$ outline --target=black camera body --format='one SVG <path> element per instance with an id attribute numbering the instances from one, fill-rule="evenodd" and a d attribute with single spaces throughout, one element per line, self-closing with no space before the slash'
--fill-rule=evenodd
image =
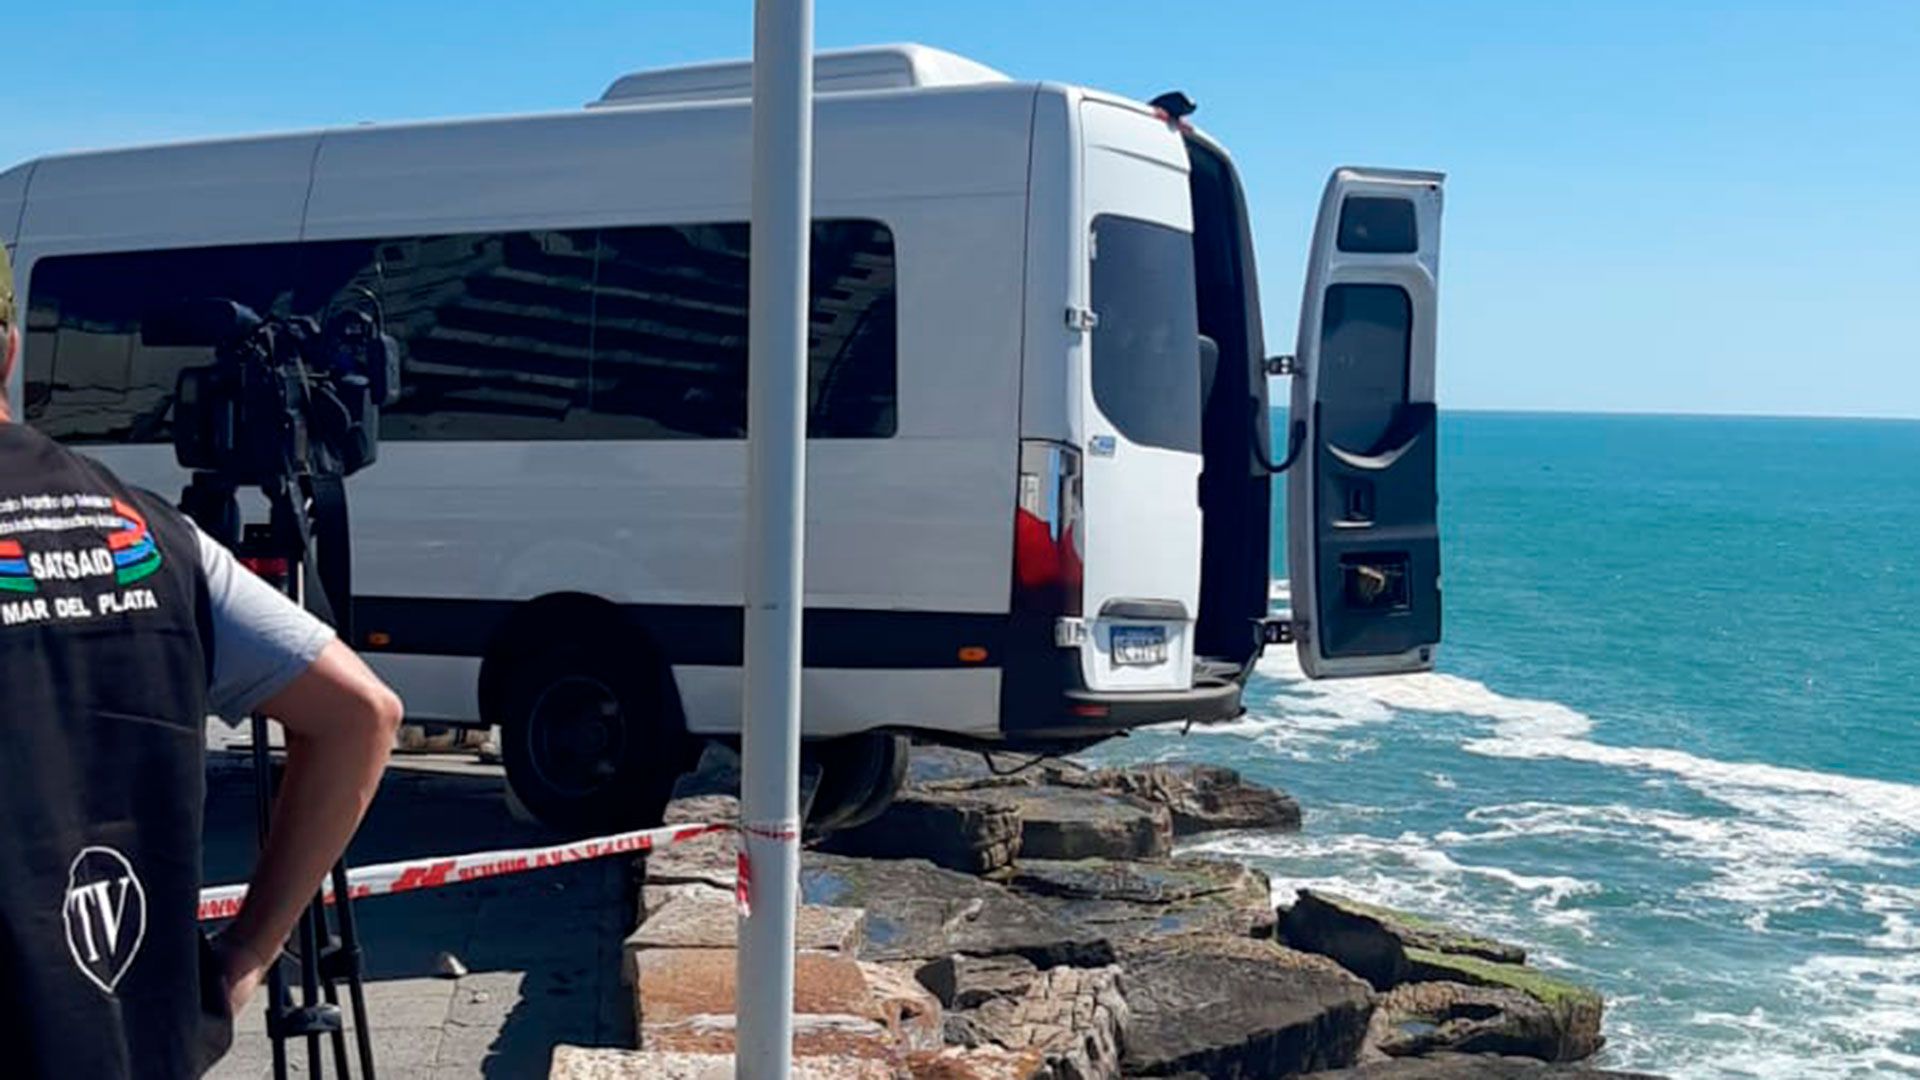
<path id="1" fill-rule="evenodd" d="M 194 300 L 147 324 L 142 337 L 150 345 L 212 347 L 213 363 L 181 370 L 177 379 L 172 422 L 177 461 L 185 468 L 214 474 L 233 487 L 266 486 L 294 476 L 348 476 L 377 459 L 379 409 L 399 392 L 399 346 L 383 331 L 377 315 L 354 309 L 337 310 L 322 323 L 308 316 L 263 318 L 246 306 L 226 299 Z"/>

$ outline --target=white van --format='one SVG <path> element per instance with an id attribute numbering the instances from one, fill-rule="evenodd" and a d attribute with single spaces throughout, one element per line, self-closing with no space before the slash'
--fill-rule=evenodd
<path id="1" fill-rule="evenodd" d="M 1329 185 L 1314 243 L 1290 426 L 1294 623 L 1268 621 L 1272 473 L 1266 379 L 1289 361 L 1264 357 L 1248 213 L 1227 153 L 1185 121 L 1186 99 L 1170 94 L 1156 107 L 1073 86 L 1014 81 L 973 61 L 914 45 L 820 54 L 817 64 L 803 730 L 822 774 L 815 816 L 843 821 L 881 805 L 899 779 L 901 735 L 986 747 L 1070 750 L 1141 724 L 1231 718 L 1262 642 L 1296 636 L 1310 674 L 1426 667 L 1440 633 L 1433 486 L 1433 343 L 1441 178 L 1433 174 L 1341 169 Z M 510 782 L 536 814 L 568 829 L 603 828 L 651 817 L 700 739 L 738 737 L 741 705 L 750 70 L 733 62 L 628 75 L 579 112 L 336 129 L 47 157 L 0 173 L 0 228 L 14 248 L 26 329 L 21 381 L 8 388 L 28 422 L 149 487 L 180 489 L 168 427 L 176 376 L 205 353 L 142 343 L 142 320 L 188 297 L 228 296 L 265 313 L 318 313 L 361 296 L 376 299 L 404 352 L 401 396 L 383 413 L 380 463 L 351 480 L 355 643 L 405 696 L 415 721 L 500 724 Z"/>

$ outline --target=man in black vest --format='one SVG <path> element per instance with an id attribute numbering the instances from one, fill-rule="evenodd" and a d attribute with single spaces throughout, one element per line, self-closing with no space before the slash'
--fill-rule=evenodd
<path id="1" fill-rule="evenodd" d="M 0 245 L 0 697 L 0 1063 L 3 1075 L 72 1080 L 197 1077 L 228 1047 L 233 1013 L 250 998 L 327 871 L 343 851 L 376 789 L 402 713 L 400 701 L 328 628 L 249 573 L 169 505 L 11 419 L 6 394 L 20 341 L 7 254 Z M 279 719 L 286 731 L 287 767 L 265 847 L 241 911 L 212 943 L 198 930 L 205 721 L 210 713 L 238 719 L 257 709 Z"/>

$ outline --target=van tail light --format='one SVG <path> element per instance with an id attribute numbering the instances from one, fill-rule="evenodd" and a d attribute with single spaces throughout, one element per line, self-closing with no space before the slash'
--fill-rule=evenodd
<path id="1" fill-rule="evenodd" d="M 1081 614 L 1083 573 L 1080 456 L 1074 448 L 1043 440 L 1022 440 L 1015 521 L 1014 570 L 1014 608 L 1018 610 L 1056 616 Z"/>
<path id="2" fill-rule="evenodd" d="M 283 557 L 242 556 L 238 560 L 243 567 L 258 576 L 277 589 L 284 591 L 289 581 L 291 566 L 289 560 Z"/>

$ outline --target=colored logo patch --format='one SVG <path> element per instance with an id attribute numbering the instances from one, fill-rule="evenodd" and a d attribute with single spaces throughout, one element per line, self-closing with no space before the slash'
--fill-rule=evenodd
<path id="1" fill-rule="evenodd" d="M 125 585 L 144 579 L 158 570 L 162 563 L 160 552 L 153 542 L 145 518 L 123 500 L 115 499 L 113 503 L 114 510 L 123 520 L 125 527 L 108 535 L 108 545 L 114 556 L 118 584 Z"/>
<path id="2" fill-rule="evenodd" d="M 22 547 L 18 541 L 0 541 L 0 590 L 19 593 L 32 593 L 37 591 L 37 583 L 31 573 Z"/>

